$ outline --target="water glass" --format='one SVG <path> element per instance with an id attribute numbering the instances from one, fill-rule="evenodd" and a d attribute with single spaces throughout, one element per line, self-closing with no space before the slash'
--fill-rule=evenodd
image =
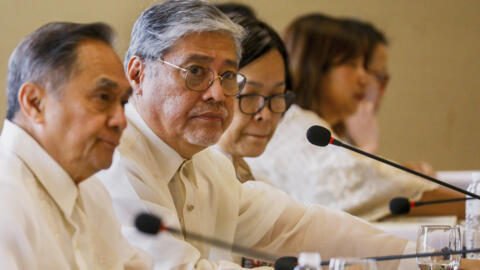
<path id="1" fill-rule="evenodd" d="M 416 249 L 417 253 L 445 252 L 456 251 L 461 251 L 462 246 L 460 230 L 458 226 L 453 227 L 445 225 L 422 225 L 419 229 L 417 239 L 417 245 Z M 455 270 L 459 265 L 461 254 L 455 255 L 446 254 L 444 255 L 417 258 L 417 264 L 421 270 Z"/>
<path id="2" fill-rule="evenodd" d="M 471 200 L 466 200 L 466 215 L 465 219 L 464 240 L 464 246 L 468 249 L 476 249 L 480 248 L 480 201 L 475 199 Z M 472 173 L 473 182 L 468 186 L 468 191 L 476 194 L 480 194 L 480 174 L 476 173 Z M 480 260 L 480 253 L 467 253 L 465 258 Z"/>

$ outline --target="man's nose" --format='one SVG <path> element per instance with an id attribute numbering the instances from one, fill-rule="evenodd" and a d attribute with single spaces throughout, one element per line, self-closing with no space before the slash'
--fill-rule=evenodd
<path id="1" fill-rule="evenodd" d="M 225 99 L 225 95 L 223 86 L 221 84 L 221 78 L 217 76 L 213 81 L 209 88 L 204 92 L 203 96 L 204 100 L 213 100 L 217 102 L 223 102 Z"/>
<path id="2" fill-rule="evenodd" d="M 116 128 L 121 132 L 126 128 L 127 124 L 127 120 L 125 114 L 124 107 L 121 103 L 114 105 L 114 108 L 112 108 L 112 112 L 108 123 L 110 127 L 112 127 Z"/>

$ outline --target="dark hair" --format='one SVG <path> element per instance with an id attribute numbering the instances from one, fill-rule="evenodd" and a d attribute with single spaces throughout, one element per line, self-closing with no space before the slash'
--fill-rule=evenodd
<path id="1" fill-rule="evenodd" d="M 54 22 L 43 26 L 23 39 L 10 56 L 8 67 L 7 82 L 7 119 L 12 120 L 15 114 L 20 108 L 18 100 L 18 92 L 21 86 L 27 82 L 33 82 L 43 86 L 48 91 L 59 94 L 58 88 L 72 75 L 76 58 L 76 49 L 80 43 L 86 40 L 97 40 L 105 42 L 112 46 L 114 34 L 112 28 L 106 24 L 102 23 L 82 24 L 63 22 Z"/>
<path id="2" fill-rule="evenodd" d="M 239 68 L 244 67 L 267 53 L 273 49 L 276 49 L 281 55 L 283 59 L 285 71 L 285 80 L 286 90 L 291 89 L 292 81 L 289 69 L 289 60 L 286 48 L 281 38 L 274 29 L 264 22 L 259 20 L 255 17 L 243 15 L 235 11 L 231 13 L 228 12 L 228 8 L 225 12 L 222 6 L 217 5 L 218 8 L 224 12 L 236 23 L 243 27 L 246 31 L 246 35 L 242 42 L 242 56 L 239 64 Z"/>
<path id="3" fill-rule="evenodd" d="M 353 34 L 357 35 L 360 40 L 362 41 L 364 49 L 364 59 L 365 57 L 364 65 L 366 69 L 369 65 L 371 60 L 375 49 L 378 44 L 388 45 L 388 41 L 384 34 L 370 23 L 350 18 L 347 18 L 343 21 Z"/>
<path id="4" fill-rule="evenodd" d="M 248 17 L 251 17 L 256 18 L 256 14 L 254 10 L 250 7 L 246 5 L 238 3 L 230 2 L 226 3 L 223 3 L 215 4 L 215 6 L 228 16 L 231 17 L 236 14 Z"/>
<path id="5" fill-rule="evenodd" d="M 311 14 L 299 18 L 293 21 L 287 29 L 285 36 L 285 42 L 290 58 L 290 70 L 293 80 L 293 85 L 292 89 L 296 95 L 295 103 L 304 109 L 315 110 L 320 102 L 320 88 L 325 74 L 334 66 L 346 63 L 363 55 L 363 50 L 362 43 L 342 21 L 325 15 L 317 14 Z"/>

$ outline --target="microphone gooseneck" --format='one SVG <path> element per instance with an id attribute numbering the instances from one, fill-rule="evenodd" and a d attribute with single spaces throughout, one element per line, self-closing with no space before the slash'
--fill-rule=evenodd
<path id="1" fill-rule="evenodd" d="M 365 259 L 371 259 L 377 261 L 382 261 L 395 260 L 417 258 L 438 256 L 455 255 L 471 253 L 479 253 L 480 249 L 469 249 L 471 250 L 451 251 L 436 252 L 424 253 L 420 253 L 397 255 L 392 255 L 373 257 L 365 257 Z M 274 270 L 292 270 L 298 265 L 296 257 L 281 257 L 276 261 Z M 322 261 L 321 264 L 323 266 L 328 266 L 330 261 Z"/>
<path id="2" fill-rule="evenodd" d="M 394 167 L 430 181 L 445 187 L 456 191 L 474 198 L 476 199 L 480 199 L 480 196 L 471 192 L 462 189 L 429 176 L 423 174 L 390 161 L 366 152 L 344 143 L 332 137 L 330 131 L 324 127 L 320 126 L 313 126 L 308 129 L 307 134 L 307 138 L 309 142 L 315 145 L 320 146 L 325 146 L 329 144 L 333 144 L 350 150 L 371 158 Z M 327 140 L 329 143 L 325 144 Z"/>
<path id="3" fill-rule="evenodd" d="M 223 249 L 253 257 L 262 260 L 272 262 L 276 261 L 277 257 L 270 254 L 256 251 L 252 250 L 249 248 L 225 242 L 221 240 L 208 237 L 198 234 L 190 232 L 185 232 L 185 238 L 193 240 L 208 244 L 215 247 Z M 178 229 L 165 226 L 165 225 L 160 218 L 150 213 L 141 213 L 136 216 L 134 223 L 136 228 L 140 231 L 147 234 L 155 235 L 162 231 L 167 231 L 179 235 L 183 235 L 182 231 Z"/>
<path id="4" fill-rule="evenodd" d="M 443 200 L 427 201 L 414 202 L 410 202 L 408 198 L 400 197 L 399 197 L 392 199 L 389 204 L 390 210 L 390 212 L 395 215 L 408 214 L 412 208 L 426 205 L 435 204 L 447 203 L 464 201 L 468 200 L 473 199 L 475 199 L 470 197 L 468 198 L 463 198 L 447 199 Z"/>
<path id="5" fill-rule="evenodd" d="M 367 257 L 364 259 L 371 259 L 377 261 L 386 261 L 391 260 L 408 259 L 412 258 L 433 257 L 440 256 L 457 255 L 471 253 L 478 253 L 480 252 L 480 248 L 478 249 L 463 250 L 455 251 L 434 252 L 424 253 L 418 253 L 399 255 L 380 256 L 376 257 Z M 329 265 L 329 261 L 323 261 L 322 260 L 321 265 Z"/>

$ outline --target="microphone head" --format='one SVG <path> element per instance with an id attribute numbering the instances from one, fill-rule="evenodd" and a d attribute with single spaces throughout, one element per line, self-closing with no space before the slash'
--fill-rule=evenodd
<path id="1" fill-rule="evenodd" d="M 276 260 L 275 262 L 274 269 L 277 270 L 293 270 L 297 265 L 298 260 L 297 257 L 289 256 L 285 256 L 287 257 L 282 257 Z"/>
<path id="2" fill-rule="evenodd" d="M 408 214 L 411 208 L 411 207 L 410 203 L 408 199 L 403 197 L 398 197 L 393 199 L 392 199 L 389 204 L 390 210 L 392 214 L 397 215 L 404 214 Z"/>
<path id="3" fill-rule="evenodd" d="M 135 219 L 135 227 L 140 231 L 147 234 L 151 234 L 153 235 L 157 234 L 160 230 L 162 224 L 162 220 L 158 217 L 154 215 L 147 213 L 139 213 Z"/>
<path id="4" fill-rule="evenodd" d="M 309 142 L 315 145 L 320 146 L 327 146 L 330 142 L 331 138 L 331 134 L 329 130 L 324 127 L 316 125 L 314 125 L 307 130 L 307 132 L 306 136 Z"/>

